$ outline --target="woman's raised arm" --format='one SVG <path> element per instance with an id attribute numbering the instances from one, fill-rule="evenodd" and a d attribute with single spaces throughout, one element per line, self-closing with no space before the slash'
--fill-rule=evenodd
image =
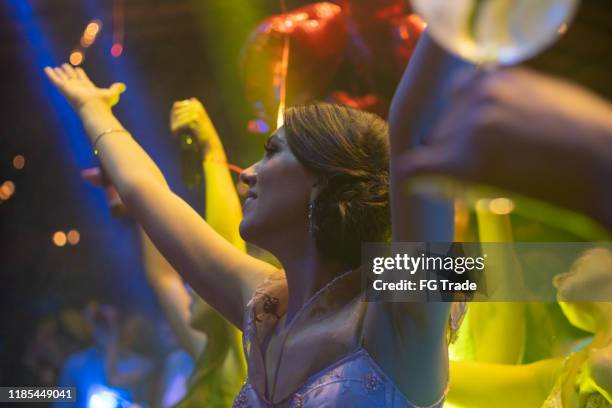
<path id="1" fill-rule="evenodd" d="M 255 287 L 274 267 L 247 255 L 237 249 L 219 235 L 186 203 L 170 190 L 161 172 L 144 150 L 136 142 L 112 113 L 111 108 L 119 99 L 119 95 L 126 87 L 122 84 L 114 84 L 108 89 L 95 87 L 82 69 L 65 64 L 60 68 L 46 68 L 44 72 L 79 114 L 89 138 L 98 152 L 104 169 L 126 205 L 162 254 L 202 297 L 236 326 L 241 327 L 243 310 Z"/>

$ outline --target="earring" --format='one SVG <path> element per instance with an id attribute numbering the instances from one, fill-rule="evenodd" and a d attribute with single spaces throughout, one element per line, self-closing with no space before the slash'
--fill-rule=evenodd
<path id="1" fill-rule="evenodd" d="M 308 219 L 308 230 L 312 235 L 314 228 L 313 214 L 314 208 L 314 202 L 310 202 L 308 205 L 307 217 Z"/>

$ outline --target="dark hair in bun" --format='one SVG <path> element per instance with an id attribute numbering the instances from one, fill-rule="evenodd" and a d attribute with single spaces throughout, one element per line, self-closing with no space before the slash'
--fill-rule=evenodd
<path id="1" fill-rule="evenodd" d="M 390 234 L 389 180 L 389 153 L 388 130 L 386 122 L 376 115 L 347 107 L 323 103 L 287 108 L 284 117 L 284 125 L 288 146 L 300 163 L 319 178 L 320 193 L 314 201 L 312 228 L 319 250 L 327 257 L 345 262 L 350 269 L 360 265 L 361 242 L 388 241 Z"/>

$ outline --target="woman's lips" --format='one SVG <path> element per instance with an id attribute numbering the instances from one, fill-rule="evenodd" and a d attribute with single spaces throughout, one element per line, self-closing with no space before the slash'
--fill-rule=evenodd
<path id="1" fill-rule="evenodd" d="M 250 197 L 247 197 L 244 203 L 244 207 L 245 207 L 257 198 L 253 196 L 248 196 Z"/>

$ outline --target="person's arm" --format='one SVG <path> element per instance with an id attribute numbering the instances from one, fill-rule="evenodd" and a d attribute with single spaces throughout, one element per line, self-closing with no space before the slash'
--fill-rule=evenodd
<path id="1" fill-rule="evenodd" d="M 591 348 L 589 351 L 589 357 L 579 375 L 580 389 L 581 393 L 585 393 L 598 392 L 606 398 L 608 402 L 612 403 L 612 344 L 609 344 L 602 348 Z"/>
<path id="2" fill-rule="evenodd" d="M 107 379 L 110 385 L 122 388 L 126 388 L 135 383 L 143 380 L 146 376 L 150 374 L 152 368 L 150 364 L 144 364 L 136 366 L 130 366 L 129 370 L 123 371 L 119 369 L 120 351 L 119 339 L 120 333 L 118 321 L 118 317 L 115 310 L 111 309 L 103 309 L 101 311 L 106 322 L 106 326 L 108 329 L 108 342 L 106 345 L 104 360 L 104 367 Z"/>
<path id="3" fill-rule="evenodd" d="M 185 101 L 176 102 L 173 106 L 170 117 L 170 128 L 172 133 L 176 135 L 182 131 L 188 130 L 194 134 L 198 143 L 204 147 L 203 167 L 204 175 L 206 206 L 206 220 L 215 231 L 241 251 L 245 251 L 245 244 L 239 235 L 238 229 L 242 216 L 240 204 L 227 164 L 226 156 L 220 139 L 202 104 L 195 98 Z M 206 344 L 207 336 L 192 326 L 191 322 L 203 320 L 201 316 L 191 316 L 191 313 L 197 312 L 204 315 L 217 312 L 210 310 L 204 310 L 200 307 L 190 310 L 191 298 L 179 276 L 158 251 L 147 236 L 142 233 L 142 246 L 146 275 L 159 300 L 165 315 L 172 327 L 182 347 L 195 359 L 200 355 Z M 201 330 L 206 333 L 206 326 L 202 325 Z"/>
<path id="4" fill-rule="evenodd" d="M 170 118 L 170 127 L 173 134 L 177 136 L 182 131 L 186 129 L 193 133 L 204 150 L 204 156 L 202 164 L 205 182 L 206 220 L 213 229 L 240 250 L 246 251 L 246 246 L 239 234 L 238 228 L 242 218 L 242 211 L 239 199 L 230 172 L 225 151 L 220 138 L 206 110 L 200 101 L 195 98 L 174 103 Z"/>
<path id="5" fill-rule="evenodd" d="M 449 73 L 456 69 L 458 62 L 431 39 L 426 31 L 422 36 L 393 97 L 389 112 L 390 156 L 392 227 L 394 241 L 412 241 L 453 242 L 453 210 L 452 203 L 441 200 L 428 199 L 417 197 L 406 190 L 406 179 L 397 171 L 405 155 L 425 143 L 429 125 L 441 114 L 445 100 L 444 89 Z"/>
<path id="6" fill-rule="evenodd" d="M 541 407 L 551 390 L 563 363 L 563 359 L 551 359 L 525 365 L 509 365 L 474 362 L 450 362 L 450 387 L 446 402 L 456 407 L 487 408 L 494 406 L 498 408 L 533 407 Z"/>
<path id="7" fill-rule="evenodd" d="M 468 331 L 474 346 L 474 361 L 504 364 L 517 364 L 521 362 L 524 348 L 526 326 L 525 319 L 526 311 L 524 302 L 472 302 L 467 309 L 470 316 Z M 489 208 L 485 199 L 476 205 L 476 215 L 478 223 L 479 239 L 481 243 L 482 252 L 488 255 L 485 279 L 489 288 L 501 298 L 510 297 L 523 287 L 523 271 L 515 253 L 509 249 L 513 239 L 512 229 L 509 214 L 495 214 Z"/>
<path id="8" fill-rule="evenodd" d="M 408 177 L 425 173 L 440 174 L 499 187 L 553 203 L 589 215 L 612 231 L 612 110 L 612 104 L 587 90 L 569 82 L 520 68 L 509 68 L 481 74 L 457 82 L 453 107 L 438 124 L 429 136 L 430 143 L 407 154 L 398 165 L 401 173 Z"/>
<path id="9" fill-rule="evenodd" d="M 413 242 L 453 242 L 453 204 L 440 200 L 433 200 L 415 196 L 405 189 L 405 180 L 397 170 L 397 163 L 404 154 L 422 143 L 426 122 L 437 114 L 440 88 L 453 59 L 424 33 L 412 57 L 398 87 L 391 105 L 389 119 L 390 145 L 390 200 L 392 215 L 392 237 L 394 242 L 408 241 Z M 447 385 L 448 374 L 448 356 L 446 340 L 446 331 L 451 303 L 433 302 L 394 303 L 390 307 L 399 331 L 396 335 L 401 339 L 402 349 L 412 357 L 402 359 L 402 375 L 408 376 L 406 383 L 410 384 L 409 394 L 416 404 L 431 404 L 442 396 Z M 385 313 L 387 309 L 380 305 L 373 305 L 376 312 Z M 410 335 L 400 335 L 403 329 Z"/>
<path id="10" fill-rule="evenodd" d="M 102 165 L 124 202 L 163 255 L 203 298 L 235 325 L 241 328 L 244 308 L 258 283 L 275 270 L 272 266 L 247 255 L 237 249 L 218 234 L 187 204 L 170 190 L 157 166 L 128 133 L 114 132 L 99 136 L 110 129 L 123 129 L 122 125 L 111 112 L 112 102 L 118 98 L 120 86 L 114 85 L 108 89 L 101 89 L 92 84 L 81 68 L 75 69 L 65 64 L 60 68 L 46 68 L 45 72 L 51 80 L 77 111 L 82 120 L 89 139 L 96 145 Z"/>
<path id="11" fill-rule="evenodd" d="M 143 259 L 147 279 L 155 293 L 165 316 L 182 348 L 194 359 L 198 357 L 204 349 L 207 342 L 207 335 L 191 327 L 191 318 L 190 305 L 192 300 L 182 279 L 156 248 L 145 233 L 141 232 Z"/>

